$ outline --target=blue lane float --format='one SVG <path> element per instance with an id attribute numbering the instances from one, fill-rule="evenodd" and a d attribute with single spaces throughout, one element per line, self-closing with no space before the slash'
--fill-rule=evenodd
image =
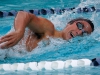
<path id="1" fill-rule="evenodd" d="M 14 71 L 27 70 L 40 71 L 45 70 L 50 71 L 54 70 L 52 71 L 57 70 L 61 70 L 70 68 L 81 67 L 95 66 L 99 66 L 100 64 L 100 58 L 95 58 L 91 60 L 89 59 L 77 59 L 79 60 L 72 59 L 63 61 L 59 60 L 53 61 L 45 61 L 35 62 L 21 63 L 6 64 L 0 64 L 0 70 L 9 71 Z"/>
<path id="2" fill-rule="evenodd" d="M 60 14 L 65 12 L 68 11 L 73 11 L 73 13 L 78 12 L 76 13 L 81 13 L 92 12 L 97 11 L 95 12 L 100 12 L 100 9 L 96 9 L 93 5 L 93 7 L 88 7 L 80 8 L 73 8 L 75 7 L 71 8 L 64 8 L 60 9 L 62 8 L 58 8 L 52 9 L 53 8 L 49 9 L 39 9 L 25 10 L 18 10 L 20 11 L 24 11 L 37 15 L 42 15 L 53 14 L 57 13 L 55 14 Z M 14 16 L 16 16 L 16 15 L 18 11 L 14 10 L 10 10 L 12 11 L 0 11 L 0 17 Z M 75 9 L 76 11 L 73 10 Z"/>

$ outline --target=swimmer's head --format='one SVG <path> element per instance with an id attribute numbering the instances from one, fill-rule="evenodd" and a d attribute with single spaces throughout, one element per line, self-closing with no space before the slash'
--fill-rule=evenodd
<path id="1" fill-rule="evenodd" d="M 79 18 L 76 19 L 74 19 L 69 22 L 68 23 L 64 30 L 63 31 L 63 38 L 66 40 L 70 39 L 76 36 L 82 36 L 90 34 L 92 34 L 90 33 L 94 31 L 94 24 L 92 23 L 93 22 L 87 19 Z"/>

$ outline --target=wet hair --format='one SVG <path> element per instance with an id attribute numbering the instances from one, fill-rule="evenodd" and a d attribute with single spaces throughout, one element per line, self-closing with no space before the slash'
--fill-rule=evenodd
<path id="1" fill-rule="evenodd" d="M 92 29 L 92 33 L 94 30 L 94 25 L 91 20 L 82 18 L 77 18 L 75 19 L 74 19 L 68 22 L 68 24 L 72 24 L 76 21 L 81 21 L 79 20 L 84 21 L 85 21 L 89 23 Z"/>

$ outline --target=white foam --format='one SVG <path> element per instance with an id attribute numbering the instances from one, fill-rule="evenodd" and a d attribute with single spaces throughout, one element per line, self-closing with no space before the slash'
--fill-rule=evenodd
<path id="1" fill-rule="evenodd" d="M 6 49 L 2 50 L 1 48 L 0 51 L 0 60 L 4 60 L 5 56 L 6 58 L 7 50 Z"/>

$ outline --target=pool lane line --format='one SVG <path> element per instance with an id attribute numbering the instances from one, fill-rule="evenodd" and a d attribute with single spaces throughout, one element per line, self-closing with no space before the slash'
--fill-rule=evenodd
<path id="1" fill-rule="evenodd" d="M 12 63 L 14 64 L 8 63 L 0 64 L 0 70 L 9 71 L 22 71 L 26 70 L 41 71 L 45 71 L 43 70 L 48 71 L 61 70 L 65 70 L 69 68 L 77 68 L 84 67 L 88 67 L 88 68 L 92 66 L 100 66 L 100 58 L 95 58 L 91 60 L 89 59 L 83 58 L 85 59 L 71 59 L 63 61 L 62 60 L 50 61 L 45 61 L 35 62 L 21 63 Z"/>
<path id="2" fill-rule="evenodd" d="M 93 5 L 92 7 L 87 7 L 79 8 L 81 7 L 77 8 L 73 7 L 74 8 L 57 8 L 43 9 L 38 9 L 24 10 L 18 10 L 20 11 L 24 11 L 37 15 L 41 15 L 54 14 L 61 14 L 65 12 L 70 11 L 74 13 L 82 13 L 95 12 L 100 12 L 100 9 L 96 9 Z M 0 11 L 0 18 L 10 16 L 16 16 L 18 12 L 17 10 L 12 10 L 10 11 Z"/>

